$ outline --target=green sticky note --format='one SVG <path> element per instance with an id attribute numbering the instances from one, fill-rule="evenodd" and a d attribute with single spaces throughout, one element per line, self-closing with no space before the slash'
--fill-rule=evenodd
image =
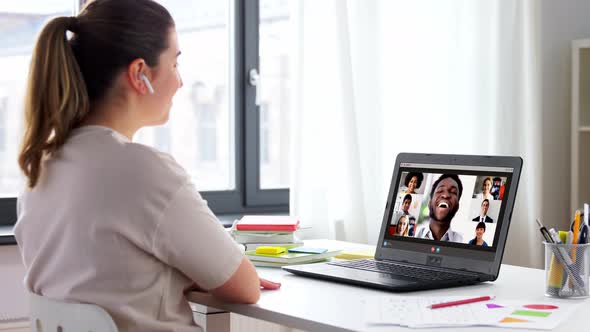
<path id="1" fill-rule="evenodd" d="M 515 310 L 511 315 L 531 316 L 534 317 L 546 317 L 550 315 L 552 313 L 550 312 L 541 312 L 537 311 L 521 310 Z"/>

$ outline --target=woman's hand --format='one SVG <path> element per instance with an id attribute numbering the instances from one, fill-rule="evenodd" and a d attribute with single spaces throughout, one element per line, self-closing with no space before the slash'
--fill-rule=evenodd
<path id="1" fill-rule="evenodd" d="M 260 285 L 261 289 L 270 290 L 276 290 L 280 288 L 282 284 L 274 282 L 261 278 L 260 279 Z"/>

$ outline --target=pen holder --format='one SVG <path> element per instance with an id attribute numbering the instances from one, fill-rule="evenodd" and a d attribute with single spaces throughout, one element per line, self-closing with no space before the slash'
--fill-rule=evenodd
<path id="1" fill-rule="evenodd" d="M 551 297 L 568 298 L 584 298 L 589 296 L 590 244 L 559 244 L 544 242 L 545 248 L 546 295 Z"/>

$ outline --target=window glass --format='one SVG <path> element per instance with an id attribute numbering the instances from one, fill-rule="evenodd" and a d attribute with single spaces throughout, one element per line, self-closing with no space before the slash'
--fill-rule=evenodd
<path id="1" fill-rule="evenodd" d="M 260 123 L 260 189 L 289 188 L 289 132 L 290 92 L 291 76 L 289 72 L 289 55 L 292 51 L 293 40 L 291 32 L 292 25 L 289 0 L 260 0 L 259 48 L 261 85 L 259 101 Z"/>
<path id="2" fill-rule="evenodd" d="M 175 95 L 168 123 L 164 126 L 145 128 L 138 132 L 134 140 L 152 146 L 170 154 L 189 172 L 200 191 L 213 190 L 235 190 L 235 158 L 234 113 L 230 101 L 233 97 L 230 82 L 233 82 L 230 61 L 233 43 L 230 34 L 229 17 L 230 1 L 208 0 L 210 1 L 162 0 L 158 1 L 169 10 L 175 21 L 181 53 L 179 60 L 179 72 L 183 81 L 183 86 Z"/>
<path id="3" fill-rule="evenodd" d="M 30 0 L 25 2 L 21 1 L 0 1 L 0 73 L 0 133 L 0 197 L 16 197 L 25 184 L 24 180 L 17 163 L 17 156 L 23 130 L 24 98 L 31 54 L 39 31 L 50 18 L 58 16 L 72 16 L 77 2 L 69 0 Z"/>

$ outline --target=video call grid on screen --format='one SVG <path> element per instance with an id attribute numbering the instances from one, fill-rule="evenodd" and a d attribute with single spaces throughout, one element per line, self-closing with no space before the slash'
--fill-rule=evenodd
<path id="1" fill-rule="evenodd" d="M 400 166 L 400 176 L 394 186 L 395 190 L 393 207 L 390 211 L 389 221 L 386 228 L 385 239 L 389 240 L 444 244 L 448 246 L 488 251 L 495 251 L 497 246 L 508 196 L 513 168 L 503 167 L 418 164 L 403 163 Z M 430 211 L 429 204 L 432 198 L 430 195 L 432 187 L 442 174 L 452 174 L 457 175 L 463 187 L 462 194 L 456 211 L 450 222 L 450 231 L 446 238 L 438 241 L 430 238 L 429 231 Z M 445 197 L 438 196 L 439 203 L 450 197 Z M 446 212 L 451 212 L 455 207 L 449 207 Z M 407 204 L 408 193 L 411 197 L 411 201 Z M 455 181 L 446 180 L 446 184 L 451 184 Z M 477 238 L 476 232 L 480 233 L 481 239 Z M 436 196 L 432 204 L 437 201 Z M 444 211 L 438 215 L 445 215 Z"/>

